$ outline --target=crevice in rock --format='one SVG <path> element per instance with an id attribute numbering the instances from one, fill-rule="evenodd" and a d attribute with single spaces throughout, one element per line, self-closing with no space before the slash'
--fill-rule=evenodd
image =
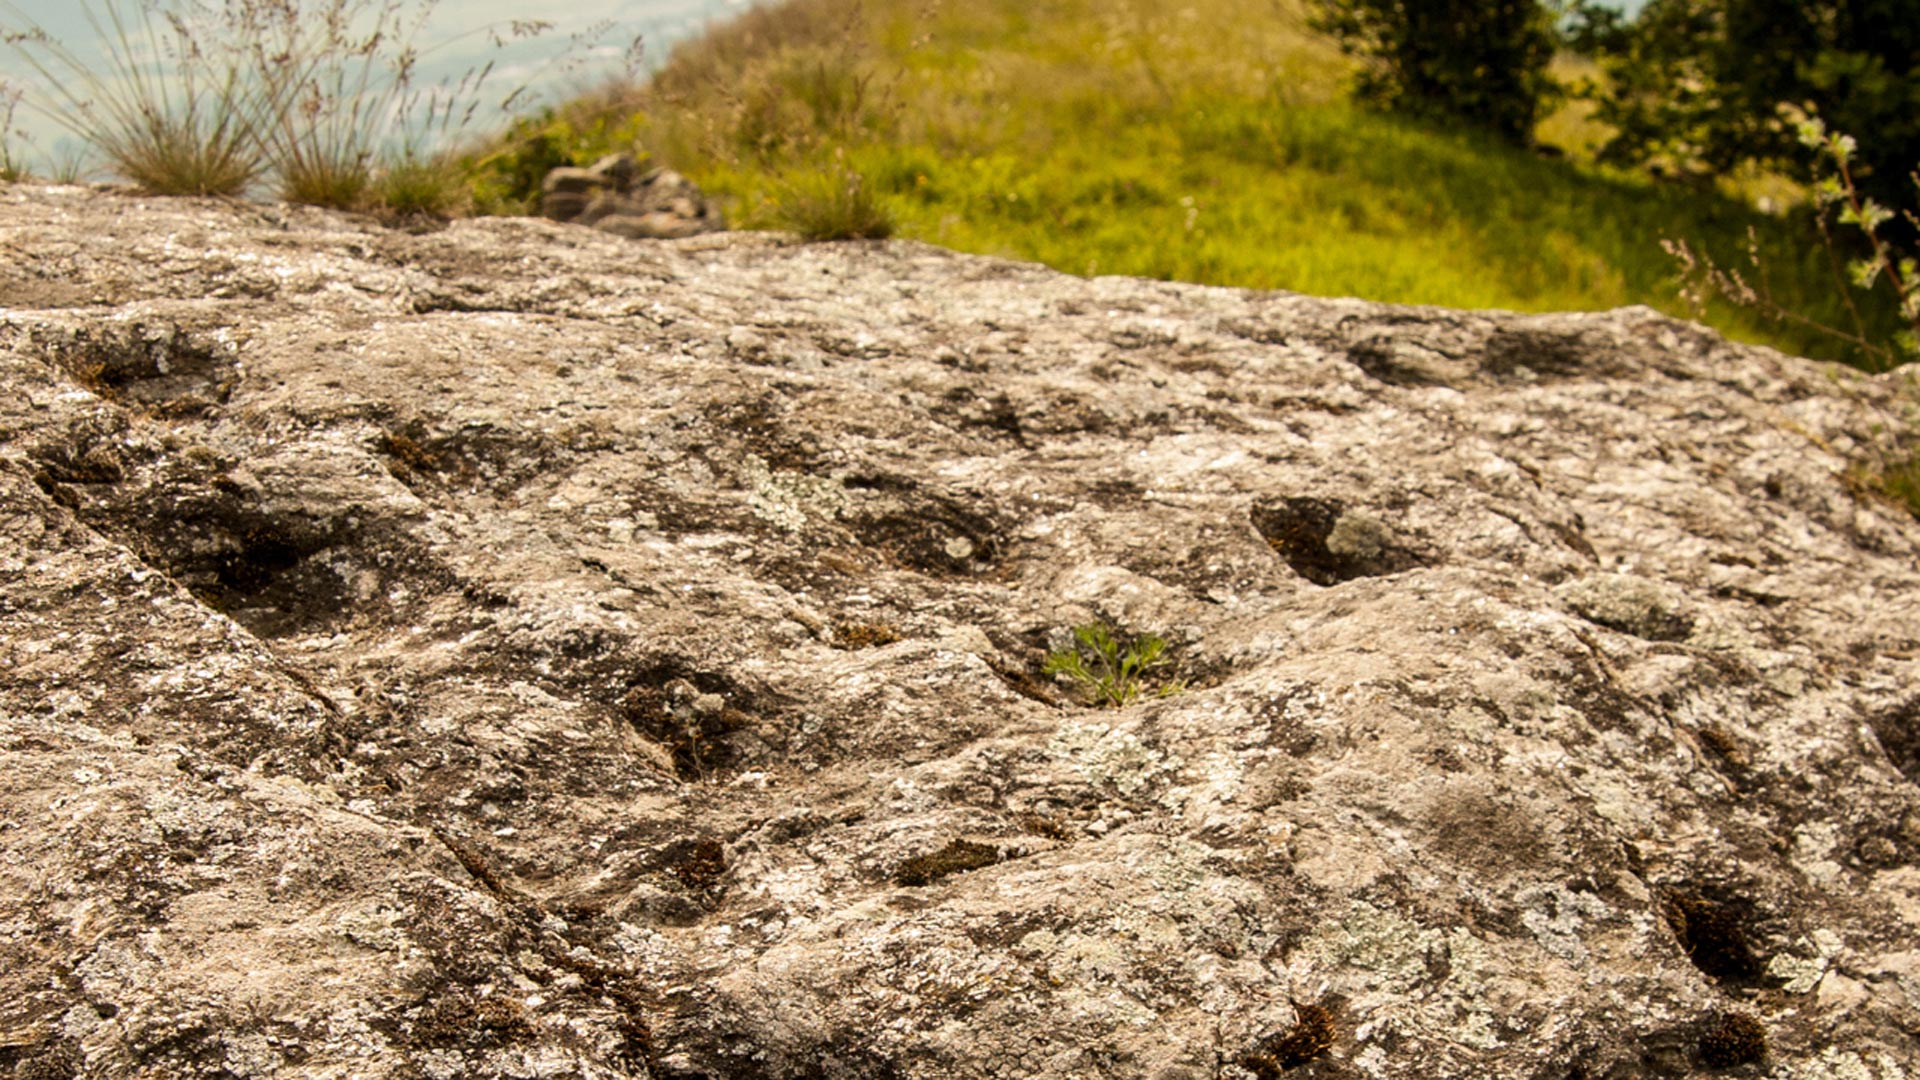
<path id="1" fill-rule="evenodd" d="M 1750 944 L 1753 918 L 1750 903 L 1743 898 L 1730 896 L 1710 897 L 1694 886 L 1684 886 L 1667 893 L 1662 899 L 1662 913 L 1687 957 L 1702 973 L 1736 985 L 1752 984 L 1761 974 L 1761 966 Z"/>
<path id="2" fill-rule="evenodd" d="M 898 566 L 937 577 L 972 577 L 992 572 L 1005 557 L 1012 531 L 992 507 L 916 487 L 908 481 L 897 497 L 850 509 L 846 515 L 855 536 L 865 545 L 879 552 Z M 866 478 L 847 485 L 879 486 L 875 478 Z"/>
<path id="3" fill-rule="evenodd" d="M 1309 497 L 1293 497 L 1255 504 L 1251 511 L 1252 524 L 1271 549 L 1302 577 L 1318 585 L 1329 586 L 1363 577 L 1385 575 L 1424 565 L 1423 560 L 1396 542 L 1384 525 L 1366 511 L 1352 510 L 1338 500 Z"/>
<path id="4" fill-rule="evenodd" d="M 450 313 L 458 314 L 556 314 L 539 305 L 531 303 L 501 303 L 491 288 L 464 283 L 430 291 L 416 293 L 411 301 L 411 311 L 417 315 Z"/>
<path id="5" fill-rule="evenodd" d="M 487 423 L 469 423 L 446 431 L 417 416 L 387 429 L 374 439 L 374 447 L 384 458 L 390 475 L 419 494 L 435 486 L 465 490 L 485 490 L 501 496 L 524 486 L 555 466 L 563 451 L 549 439 L 536 433 L 505 430 Z"/>
<path id="6" fill-rule="evenodd" d="M 1920 783 L 1920 697 L 1916 697 L 1895 708 L 1878 713 L 1870 719 L 1870 725 L 1878 741 L 1892 763 L 1909 780 Z"/>
<path id="7" fill-rule="evenodd" d="M 1520 327 L 1497 330 L 1486 340 L 1480 365 L 1480 372 L 1501 380 L 1520 380 L 1530 373 L 1537 377 L 1567 378 L 1583 374 L 1600 351 L 1588 346 L 1577 333 Z"/>
<path id="8" fill-rule="evenodd" d="M 35 327 L 30 337 L 43 354 L 80 384 L 105 399 L 160 417 L 201 416 L 226 403 L 241 380 L 236 348 L 169 320 L 96 322 L 80 328 Z"/>
<path id="9" fill-rule="evenodd" d="M 650 663 L 628 676 L 628 689 L 617 699 L 618 712 L 642 734 L 670 751 L 676 775 L 686 781 L 705 780 L 734 767 L 748 752 L 739 735 L 756 726 L 756 718 L 739 706 L 748 703 L 748 697 L 734 681 L 668 657 Z"/>

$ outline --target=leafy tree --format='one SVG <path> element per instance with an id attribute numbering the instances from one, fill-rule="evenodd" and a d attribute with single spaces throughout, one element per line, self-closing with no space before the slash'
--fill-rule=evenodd
<path id="1" fill-rule="evenodd" d="M 1319 0 L 1314 26 L 1338 37 L 1344 50 L 1367 60 L 1355 87 L 1362 98 L 1396 111 L 1429 119 L 1482 127 L 1516 143 L 1530 143 L 1535 120 L 1556 86 L 1546 72 L 1556 47 L 1554 14 L 1538 0 Z"/>
<path id="2" fill-rule="evenodd" d="M 1900 205 L 1912 196 L 1907 177 L 1920 159 L 1920 0 L 1652 0 L 1636 19 L 1624 22 L 1587 0 L 1576 3 L 1574 41 L 1592 46 L 1602 58 L 1610 86 L 1597 92 L 1600 119 L 1619 129 L 1601 156 L 1624 165 L 1656 162 L 1679 174 L 1710 178 L 1747 163 L 1791 170 L 1808 179 L 1819 165 L 1804 152 L 1783 106 L 1809 110 L 1835 129 L 1857 134 L 1861 147 L 1853 163 L 1860 190 L 1886 204 Z"/>

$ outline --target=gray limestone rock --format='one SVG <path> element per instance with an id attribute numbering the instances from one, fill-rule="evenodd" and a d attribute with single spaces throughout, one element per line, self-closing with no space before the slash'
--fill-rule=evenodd
<path id="1" fill-rule="evenodd" d="M 316 210 L 0 185 L 0 1073 L 34 1077 L 1092 1078 L 1634 1080 L 1713 1073 L 1795 1080 L 1912 1080 L 1920 1057 L 1920 524 L 1848 484 L 1850 463 L 1895 460 L 1914 426 L 1915 386 L 1743 347 L 1644 309 L 1551 317 L 1422 309 L 1059 273 L 902 242 L 818 245 L 739 233 L 643 245 L 528 218 L 461 221 L 423 237 Z M 1177 692 L 1103 710 L 1043 671 L 1047 653 L 1092 621 L 1166 638 Z"/>
<path id="2" fill-rule="evenodd" d="M 543 182 L 542 214 L 555 221 L 574 222 L 631 239 L 678 239 L 726 229 L 721 210 L 688 179 L 670 169 L 656 168 L 641 175 L 638 163 L 628 154 L 607 155 L 590 168 L 560 167 L 550 170 Z"/>

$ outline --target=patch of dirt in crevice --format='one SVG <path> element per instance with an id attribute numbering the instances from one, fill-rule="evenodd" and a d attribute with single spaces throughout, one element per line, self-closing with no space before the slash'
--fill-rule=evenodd
<path id="1" fill-rule="evenodd" d="M 724 443 L 738 447 L 740 453 L 733 455 L 734 460 L 746 455 L 758 456 L 772 471 L 816 472 L 824 459 L 825 452 L 819 434 L 797 427 L 788 419 L 791 408 L 782 397 L 767 393 L 752 398 L 711 402 L 699 411 L 706 424 Z"/>
<path id="2" fill-rule="evenodd" d="M 1035 672 L 990 662 L 989 666 L 994 675 L 1010 690 L 1020 696 L 1052 708 L 1060 708 L 1064 703 L 1049 682 Z"/>
<path id="3" fill-rule="evenodd" d="M 415 315 L 448 314 L 553 314 L 549 307 L 536 300 L 502 302 L 502 291 L 490 283 L 452 282 L 442 284 L 433 289 L 417 292 L 411 298 L 411 308 Z"/>
<path id="4" fill-rule="evenodd" d="M 726 891 L 725 877 L 730 868 L 723 843 L 714 837 L 683 836 L 655 850 L 642 862 L 647 868 L 672 879 L 706 910 L 716 906 Z"/>
<path id="5" fill-rule="evenodd" d="M 652 1076 L 657 1065 L 650 1019 L 658 1004 L 634 978 L 595 959 L 596 945 L 576 928 L 554 932 L 549 910 L 501 876 L 480 848 L 443 830 L 433 830 L 477 884 L 496 899 L 503 917 L 488 913 L 442 882 L 421 882 L 410 888 L 403 929 L 427 959 L 386 989 L 391 999 L 374 1028 L 398 1045 L 419 1049 L 500 1049 L 540 1038 L 539 1000 L 499 992 L 500 987 L 534 977 L 544 985 L 544 998 L 574 998 L 570 1012 L 589 1014 L 620 1040 L 616 1061 L 622 1066 Z M 554 977 L 561 974 L 578 976 L 566 982 Z"/>
<path id="6" fill-rule="evenodd" d="M 9 1067 L 10 1075 L 20 1080 L 73 1080 L 81 1075 L 84 1067 L 84 1057 L 78 1043 L 66 1038 L 49 1038 L 43 1041 L 0 1046 L 0 1067 Z"/>
<path id="7" fill-rule="evenodd" d="M 1920 783 L 1920 697 L 1916 697 L 1897 707 L 1878 713 L 1869 719 L 1870 726 L 1889 759 L 1902 774 L 1915 783 Z"/>
<path id="8" fill-rule="evenodd" d="M 1409 387 L 1452 386 L 1452 380 L 1435 366 L 1399 347 L 1401 341 L 1389 333 L 1347 343 L 1344 348 L 1347 359 L 1369 376 L 1390 386 Z"/>
<path id="9" fill-rule="evenodd" d="M 1467 868 L 1485 879 L 1499 880 L 1541 865 L 1551 865 L 1558 861 L 1551 833 L 1542 827 L 1542 821 L 1522 800 L 1471 779 L 1463 779 L 1438 790 L 1438 796 L 1416 815 L 1432 847 L 1455 865 Z"/>
<path id="10" fill-rule="evenodd" d="M 162 566 L 210 607 L 229 615 L 260 637 L 269 639 L 349 624 L 364 616 L 387 620 L 385 598 L 400 579 L 435 581 L 435 575 L 423 575 L 420 558 L 403 539 L 378 537 L 372 530 L 278 514 L 245 505 L 204 507 L 166 523 L 177 541 L 170 544 L 152 536 L 142 552 L 149 563 Z M 184 537 L 196 537 L 189 547 Z"/>
<path id="11" fill-rule="evenodd" d="M 116 484 L 123 480 L 132 461 L 127 439 L 131 424 L 121 410 L 107 409 L 61 428 L 41 428 L 25 441 L 24 450 L 35 467 L 32 477 L 38 486 L 57 502 L 74 509 L 85 503 L 78 493 L 63 490 L 66 486 Z"/>
<path id="12" fill-rule="evenodd" d="M 669 750 L 676 775 L 687 781 L 707 779 L 760 761 L 769 749 L 758 733 L 772 729 L 757 712 L 756 696 L 731 679 L 677 658 L 659 658 L 630 670 L 614 703 L 617 713 L 645 737 Z"/>
<path id="13" fill-rule="evenodd" d="M 38 477 L 53 499 L 69 507 L 83 523 L 183 584 L 202 604 L 231 617 L 258 636 L 270 639 L 327 627 L 339 627 L 368 616 L 384 618 L 393 585 L 412 580 L 428 591 L 452 584 L 401 531 L 343 513 L 318 519 L 301 510 L 282 506 L 212 462 L 168 460 L 142 477 L 142 482 L 61 484 L 50 467 Z M 101 477 L 109 474 L 109 459 L 94 451 L 82 461 L 97 461 Z"/>
<path id="14" fill-rule="evenodd" d="M 503 430 L 488 424 L 468 424 L 452 430 L 440 430 L 418 417 L 384 431 L 373 443 L 393 477 L 418 493 L 433 486 L 468 491 L 485 490 L 497 496 L 517 490 L 557 466 L 565 450 L 538 434 Z"/>
<path id="15" fill-rule="evenodd" d="M 1765 974 L 1753 945 L 1758 935 L 1756 910 L 1751 897 L 1725 886 L 1701 886 L 1691 883 L 1683 883 L 1662 893 L 1660 910 L 1686 957 L 1704 974 L 1731 985 L 1759 985 Z"/>
<path id="16" fill-rule="evenodd" d="M 1522 328 L 1506 328 L 1495 331 L 1485 342 L 1479 368 L 1481 373 L 1502 381 L 1523 381 L 1530 375 L 1541 378 L 1600 377 L 1619 374 L 1617 366 L 1600 362 L 1606 353 L 1605 347 L 1589 344 L 1581 332 Z"/>
<path id="17" fill-rule="evenodd" d="M 971 577 L 991 573 L 1006 560 L 1017 525 L 1006 522 L 998 510 L 983 500 L 950 495 L 915 487 L 911 482 L 894 480 L 890 489 L 886 478 L 852 477 L 845 482 L 849 490 L 886 490 L 890 497 L 854 505 L 844 515 L 855 539 L 896 566 L 940 578 Z"/>
<path id="18" fill-rule="evenodd" d="M 954 386 L 943 392 L 943 403 L 933 409 L 933 415 L 961 430 L 981 430 L 993 437 L 1012 439 L 1017 445 L 1024 447 L 1030 444 L 1020 410 L 1004 390 L 985 397 L 966 386 Z"/>
<path id="19" fill-rule="evenodd" d="M 656 1074 L 662 1080 L 904 1080 L 905 1074 L 885 1056 L 884 1050 L 868 1045 L 864 1037 L 839 1031 L 818 1038 L 804 1051 L 760 1044 L 747 1032 L 754 1028 L 746 1016 L 733 1015 L 725 1021 L 714 1014 L 718 1003 L 688 994 L 675 1004 L 687 1016 L 673 1023 L 684 1026 L 692 1039 L 677 1042 L 669 1036 L 661 1040 L 672 1049 L 662 1054 L 669 1062 L 680 1061 L 685 1065 L 668 1064 Z M 930 1075 L 953 1075 L 953 1070 L 936 1065 Z M 737 1015 L 739 1006 L 729 1003 L 719 1011 Z"/>
<path id="20" fill-rule="evenodd" d="M 658 530 L 676 539 L 691 534 L 752 531 L 756 524 L 742 505 L 738 490 L 707 489 L 703 491 L 681 490 L 639 479 L 631 485 L 629 500 L 635 512 L 650 514 Z"/>
<path id="21" fill-rule="evenodd" d="M 42 354 L 80 384 L 104 399 L 160 417 L 184 417 L 205 415 L 226 403 L 241 380 L 236 348 L 208 335 L 165 320 L 141 322 L 97 322 L 78 329 L 34 328 L 29 337 Z"/>
<path id="22" fill-rule="evenodd" d="M 1640 733 L 1649 719 L 1665 715 L 1672 703 L 1643 698 L 1627 689 L 1599 646 L 1586 632 L 1575 630 L 1575 636 L 1584 644 L 1585 652 L 1572 648 L 1536 654 L 1533 661 L 1525 664 L 1531 678 L 1557 687 L 1556 698 L 1580 714 L 1590 731 L 1575 727 L 1561 729 L 1560 736 L 1572 745 L 1582 745 L 1596 732 Z M 1488 714 L 1497 717 L 1503 725 L 1516 721 L 1492 700 L 1475 700 Z M 1656 725 L 1654 734 L 1646 736 L 1652 742 L 1666 741 L 1665 725 Z M 1528 654 L 1524 651 L 1508 651 L 1516 660 Z M 1510 650 L 1521 650 L 1519 643 L 1509 643 Z"/>

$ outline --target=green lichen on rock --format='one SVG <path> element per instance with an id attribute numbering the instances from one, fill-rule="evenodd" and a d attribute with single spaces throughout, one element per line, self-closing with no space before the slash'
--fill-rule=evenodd
<path id="1" fill-rule="evenodd" d="M 850 502 L 847 491 L 840 478 L 819 476 L 788 470 L 772 470 L 763 458 L 750 454 L 745 457 L 740 477 L 747 490 L 747 505 L 753 516 L 785 532 L 800 532 L 813 523 L 833 520 L 841 515 Z"/>
<path id="2" fill-rule="evenodd" d="M 1498 1021 L 1485 1000 L 1488 980 L 1500 965 L 1486 944 L 1464 929 L 1443 930 L 1424 926 L 1392 910 L 1354 899 L 1340 918 L 1327 923 L 1301 945 L 1295 956 L 1305 969 L 1332 981 L 1335 987 L 1354 992 L 1357 1000 L 1382 994 L 1401 996 L 1401 1004 L 1378 1007 L 1356 1023 L 1356 1040 L 1363 1041 L 1388 1034 L 1419 1039 L 1437 1039 L 1480 1050 L 1493 1050 L 1503 1045 L 1497 1030 Z M 1435 970 L 1430 960 L 1439 955 L 1447 959 L 1443 970 Z M 1438 982 L 1432 989 L 1410 994 L 1428 982 Z"/>
<path id="3" fill-rule="evenodd" d="M 1559 587 L 1558 594 L 1572 611 L 1593 623 L 1650 641 L 1685 641 L 1693 631 L 1696 620 L 1675 588 L 1634 575 L 1607 573 L 1590 575 Z"/>
<path id="4" fill-rule="evenodd" d="M 1387 552 L 1392 540 L 1392 534 L 1385 524 L 1369 513 L 1355 509 L 1344 512 L 1336 520 L 1324 543 L 1329 553 L 1355 564 L 1369 564 L 1379 561 Z"/>
<path id="5" fill-rule="evenodd" d="M 1066 760 L 1090 783 L 1111 788 L 1126 796 L 1137 795 L 1158 779 L 1178 768 L 1165 754 L 1146 745 L 1129 732 L 1103 724 L 1069 724 L 1060 728 L 1049 744 L 1049 750 L 1055 757 Z"/>

